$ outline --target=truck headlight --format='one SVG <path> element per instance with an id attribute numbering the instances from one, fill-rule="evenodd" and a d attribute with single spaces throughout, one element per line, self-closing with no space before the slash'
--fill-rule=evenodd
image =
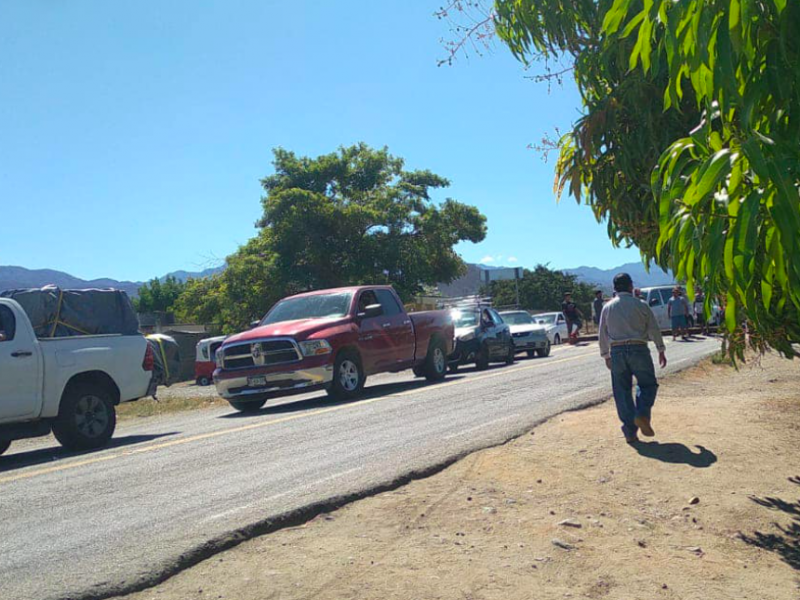
<path id="1" fill-rule="evenodd" d="M 332 351 L 331 345 L 325 340 L 308 340 L 299 343 L 299 346 L 304 356 L 308 357 L 311 356 L 316 356 L 330 354 Z"/>

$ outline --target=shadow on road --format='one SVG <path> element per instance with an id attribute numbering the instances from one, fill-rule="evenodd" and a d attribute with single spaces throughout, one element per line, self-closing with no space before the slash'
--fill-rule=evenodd
<path id="1" fill-rule="evenodd" d="M 785 526 L 776 523 L 772 525 L 777 529 L 777 533 L 767 533 L 756 531 L 751 535 L 740 533 L 740 538 L 747 544 L 773 552 L 779 555 L 784 562 L 796 570 L 800 570 L 800 498 L 795 502 L 791 502 L 775 497 L 751 497 L 750 499 L 757 504 L 767 509 L 780 512 L 792 518 L 792 522 Z M 788 478 L 790 482 L 800 485 L 800 476 Z"/>
<path id="2" fill-rule="evenodd" d="M 0 473 L 31 466 L 47 463 L 51 463 L 60 460 L 94 453 L 148 442 L 163 437 L 176 435 L 180 432 L 169 432 L 160 434 L 123 436 L 111 439 L 105 447 L 94 450 L 78 451 L 70 451 L 60 447 L 52 447 L 34 450 L 27 452 L 21 452 L 0 457 Z M 15 448 L 12 443 L 11 449 Z"/>
<path id="3" fill-rule="evenodd" d="M 634 447 L 640 455 L 667 463 L 684 464 L 697 468 L 706 468 L 717 462 L 717 457 L 714 453 L 702 446 L 698 445 L 699 453 L 695 453 L 688 447 L 683 444 L 677 443 L 661 443 L 653 441 L 654 442 L 640 442 L 635 444 Z"/>
<path id="4" fill-rule="evenodd" d="M 439 384 L 458 380 L 464 377 L 456 375 L 450 375 L 441 382 L 428 382 L 423 379 L 374 385 L 366 388 L 359 397 L 348 400 L 333 400 L 323 392 L 320 396 L 293 402 L 287 402 L 275 405 L 267 405 L 260 410 L 252 413 L 234 412 L 217 417 L 223 419 L 234 419 L 255 417 L 272 414 L 281 414 L 307 411 L 311 410 L 355 403 L 374 398 L 422 388 L 434 388 Z"/>

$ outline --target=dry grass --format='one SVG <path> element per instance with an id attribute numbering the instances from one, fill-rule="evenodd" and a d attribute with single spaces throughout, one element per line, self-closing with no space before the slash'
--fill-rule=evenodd
<path id="1" fill-rule="evenodd" d="M 133 402 L 123 403 L 117 407 L 117 416 L 120 421 L 180 412 L 217 407 L 227 406 L 228 402 L 217 396 L 207 396 L 183 396 L 162 398 L 155 400 L 151 398 L 143 399 Z"/>

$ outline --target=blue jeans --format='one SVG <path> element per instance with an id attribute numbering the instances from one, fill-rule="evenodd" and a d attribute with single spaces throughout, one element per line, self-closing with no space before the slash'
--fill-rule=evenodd
<path id="1" fill-rule="evenodd" d="M 648 346 L 642 345 L 615 346 L 611 348 L 611 363 L 612 387 L 618 415 L 622 423 L 622 431 L 626 437 L 632 437 L 637 433 L 638 429 L 634 422 L 636 416 L 650 417 L 652 407 L 655 401 L 658 387 L 653 361 Z M 634 376 L 636 377 L 638 386 L 635 402 L 632 390 Z"/>

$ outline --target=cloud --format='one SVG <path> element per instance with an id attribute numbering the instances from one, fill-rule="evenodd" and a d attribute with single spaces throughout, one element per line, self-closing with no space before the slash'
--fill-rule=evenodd
<path id="1" fill-rule="evenodd" d="M 495 258 L 491 255 L 487 255 L 482 258 L 479 262 L 483 264 L 495 262 Z"/>
<path id="2" fill-rule="evenodd" d="M 517 257 L 513 256 L 509 256 L 507 260 L 511 263 L 515 263 L 519 262 Z"/>

